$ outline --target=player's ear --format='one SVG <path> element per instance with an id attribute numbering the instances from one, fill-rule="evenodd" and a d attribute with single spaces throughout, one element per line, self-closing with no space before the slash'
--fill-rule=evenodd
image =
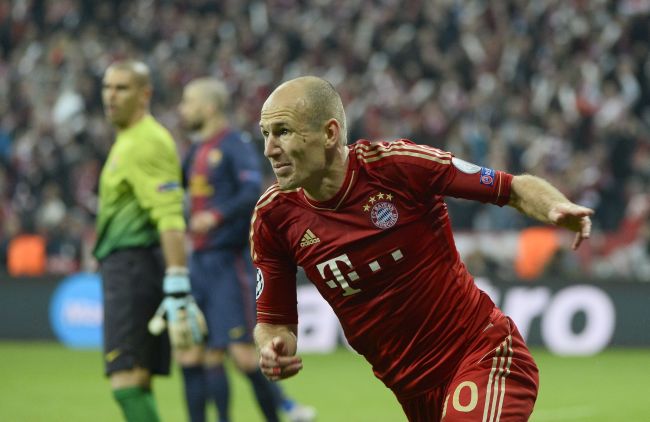
<path id="1" fill-rule="evenodd" d="M 141 88 L 141 93 L 140 97 L 144 107 L 148 107 L 153 93 L 153 89 L 152 89 L 151 85 L 146 85 Z"/>
<path id="2" fill-rule="evenodd" d="M 325 143 L 325 147 L 329 148 L 337 146 L 340 142 L 341 132 L 341 128 L 339 122 L 333 118 L 328 120 L 325 124 L 325 134 L 326 138 Z"/>

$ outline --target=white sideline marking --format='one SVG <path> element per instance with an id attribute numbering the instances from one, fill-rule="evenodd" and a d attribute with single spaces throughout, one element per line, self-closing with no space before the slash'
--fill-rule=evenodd
<path id="1" fill-rule="evenodd" d="M 597 410 L 589 406 L 575 406 L 571 407 L 567 407 L 550 410 L 546 410 L 534 411 L 531 418 L 531 422 L 554 421 L 579 420 L 597 414 Z"/>

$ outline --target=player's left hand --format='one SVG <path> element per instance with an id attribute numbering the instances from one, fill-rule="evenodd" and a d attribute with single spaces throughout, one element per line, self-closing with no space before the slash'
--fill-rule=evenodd
<path id="1" fill-rule="evenodd" d="M 203 344 L 207 332 L 207 328 L 204 316 L 196 304 L 191 294 L 180 298 L 170 297 L 165 298 L 165 305 L 170 341 L 173 347 L 181 350 L 188 349 L 194 346 Z"/>
<path id="2" fill-rule="evenodd" d="M 572 247 L 574 251 L 579 247 L 583 240 L 590 237 L 591 229 L 591 221 L 590 216 L 594 214 L 594 210 L 572 203 L 562 203 L 551 208 L 548 215 L 550 221 L 554 224 L 568 229 L 577 233 L 576 234 Z"/>

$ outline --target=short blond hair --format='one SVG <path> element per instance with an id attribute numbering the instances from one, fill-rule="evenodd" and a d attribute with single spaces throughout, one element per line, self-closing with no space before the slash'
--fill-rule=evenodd
<path id="1" fill-rule="evenodd" d="M 224 113 L 229 104 L 229 95 L 226 85 L 217 79 L 210 77 L 202 77 L 193 80 L 187 84 L 187 88 L 191 87 L 197 89 L 203 99 L 210 103 L 218 110 Z"/>

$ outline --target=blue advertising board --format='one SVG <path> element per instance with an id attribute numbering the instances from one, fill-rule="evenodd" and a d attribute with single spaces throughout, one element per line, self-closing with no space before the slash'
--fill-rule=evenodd
<path id="1" fill-rule="evenodd" d="M 98 274 L 90 273 L 77 273 L 63 279 L 53 293 L 50 304 L 49 311 L 51 328 L 58 339 L 67 346 L 75 348 L 96 348 L 102 345 L 102 331 L 103 313 L 101 279 Z"/>

